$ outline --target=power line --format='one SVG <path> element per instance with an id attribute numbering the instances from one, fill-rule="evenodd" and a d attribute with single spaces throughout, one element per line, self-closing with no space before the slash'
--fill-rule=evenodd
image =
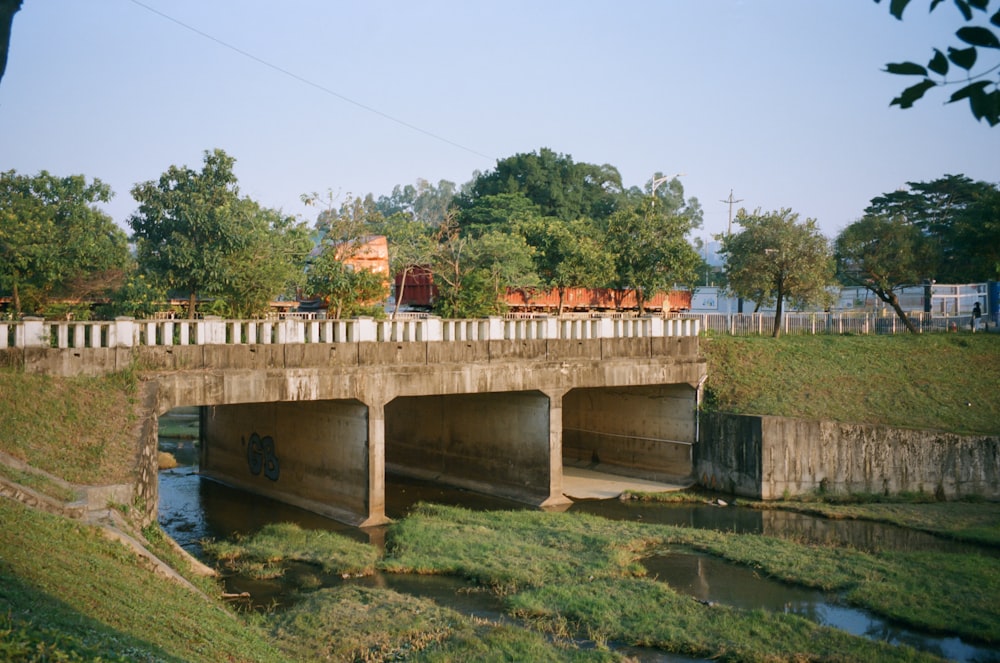
<path id="1" fill-rule="evenodd" d="M 478 151 L 424 129 L 357 101 L 272 63 L 162 12 L 138 0 L 128 0 L 134 4 L 179 26 L 245 57 L 291 78 L 339 99 L 404 127 L 478 156 L 488 159 L 494 158 Z"/>
<path id="2" fill-rule="evenodd" d="M 743 202 L 744 199 L 733 199 L 733 190 L 731 189 L 728 199 L 719 200 L 721 201 L 719 202 L 728 203 L 729 207 L 729 219 L 727 231 L 727 236 L 731 234 L 732 218 L 732 208 L 734 203 Z"/>

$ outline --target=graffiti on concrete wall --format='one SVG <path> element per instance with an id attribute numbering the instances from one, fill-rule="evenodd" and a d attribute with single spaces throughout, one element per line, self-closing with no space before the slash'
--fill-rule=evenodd
<path id="1" fill-rule="evenodd" d="M 256 476 L 262 473 L 267 478 L 273 481 L 277 481 L 280 471 L 279 461 L 275 452 L 275 443 L 271 436 L 261 437 L 255 432 L 250 435 L 249 440 L 246 444 L 248 466 L 251 473 Z"/>

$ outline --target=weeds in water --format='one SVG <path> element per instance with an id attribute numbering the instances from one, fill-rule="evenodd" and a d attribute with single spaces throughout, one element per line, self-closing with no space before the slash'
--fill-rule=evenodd
<path id="1" fill-rule="evenodd" d="M 280 576 L 283 572 L 283 565 L 289 562 L 301 562 L 316 565 L 327 573 L 356 576 L 370 575 L 374 570 L 378 553 L 372 546 L 364 544 L 337 533 L 304 529 L 293 523 L 269 524 L 253 535 L 237 537 L 228 541 L 203 541 L 203 548 L 208 555 L 216 559 L 233 572 L 257 578 L 271 578 Z"/>

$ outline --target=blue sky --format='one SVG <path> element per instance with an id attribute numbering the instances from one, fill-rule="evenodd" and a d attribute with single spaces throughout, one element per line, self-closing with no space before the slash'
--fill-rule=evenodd
<path id="1" fill-rule="evenodd" d="M 911 80 L 881 72 L 886 62 L 929 59 L 932 46 L 950 46 L 959 21 L 953 7 L 943 5 L 928 17 L 926 0 L 915 0 L 901 23 L 872 0 L 680 0 L 597 2 L 580 0 L 470 1 L 186 0 L 27 0 L 14 19 L 10 58 L 0 89 L 0 170 L 81 174 L 108 182 L 117 195 L 105 208 L 121 226 L 136 206 L 128 191 L 137 182 L 155 179 L 172 164 L 201 168 L 203 151 L 219 147 L 234 156 L 242 193 L 313 223 L 317 211 L 300 204 L 301 193 L 331 190 L 339 195 L 389 194 L 395 184 L 447 180 L 462 184 L 507 156 L 548 147 L 581 162 L 615 165 L 627 186 L 642 186 L 656 172 L 681 173 L 686 195 L 698 198 L 706 214 L 701 237 L 726 230 L 730 190 L 741 206 L 771 210 L 786 208 L 814 219 L 830 238 L 860 216 L 871 198 L 904 185 L 953 173 L 1000 183 L 1000 130 L 974 120 L 964 104 L 947 105 L 938 93 L 904 112 L 888 104 Z"/>

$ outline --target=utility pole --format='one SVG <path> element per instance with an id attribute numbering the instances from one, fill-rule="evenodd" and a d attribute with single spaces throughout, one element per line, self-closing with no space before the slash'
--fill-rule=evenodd
<path id="1" fill-rule="evenodd" d="M 743 202 L 743 199 L 733 199 L 733 190 L 731 189 L 728 199 L 719 200 L 721 201 L 719 202 L 728 203 L 729 207 L 729 219 L 727 229 L 727 238 L 731 236 L 732 216 L 733 203 Z M 743 298 L 738 298 L 738 313 L 742 314 L 743 310 Z M 727 295 L 727 314 L 730 310 L 730 304 L 731 300 Z"/>
<path id="2" fill-rule="evenodd" d="M 729 218 L 727 232 L 727 236 L 731 234 L 732 216 L 732 210 L 734 202 L 735 203 L 741 202 L 745 199 L 733 199 L 733 190 L 731 189 L 728 199 L 719 200 L 721 201 L 719 202 L 728 203 L 729 207 Z"/>

